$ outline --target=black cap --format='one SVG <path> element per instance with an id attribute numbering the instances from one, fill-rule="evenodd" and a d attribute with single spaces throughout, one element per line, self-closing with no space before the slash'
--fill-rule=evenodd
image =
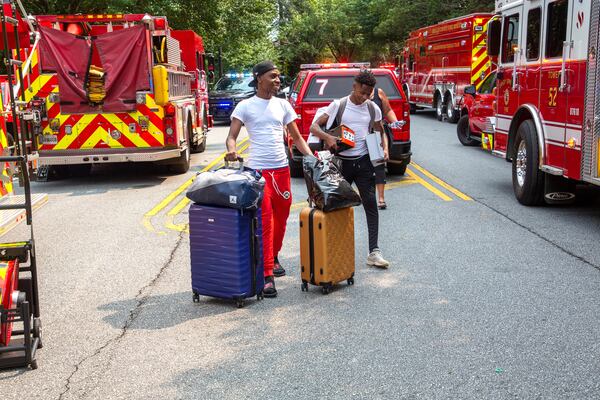
<path id="1" fill-rule="evenodd" d="M 253 75 L 254 79 L 251 85 L 252 86 L 256 86 L 257 84 L 257 78 L 262 75 L 270 71 L 279 68 L 271 61 L 266 60 L 256 64 L 253 68 Z"/>

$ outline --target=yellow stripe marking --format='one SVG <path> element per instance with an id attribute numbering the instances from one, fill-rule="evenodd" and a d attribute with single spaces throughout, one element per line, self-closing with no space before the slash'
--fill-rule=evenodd
<path id="1" fill-rule="evenodd" d="M 474 200 L 468 196 L 452 186 L 448 184 L 426 170 L 422 167 L 415 163 L 411 161 L 410 165 L 425 175 L 433 181 L 447 190 L 451 192 L 463 200 L 468 201 Z"/>
<path id="2" fill-rule="evenodd" d="M 436 188 L 409 169 L 407 169 L 406 172 L 409 176 L 416 180 L 417 182 L 436 195 L 445 201 L 452 201 L 452 199 L 448 196 Z"/>

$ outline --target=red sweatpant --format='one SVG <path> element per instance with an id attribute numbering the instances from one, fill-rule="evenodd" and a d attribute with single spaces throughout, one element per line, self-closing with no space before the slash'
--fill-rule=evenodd
<path id="1" fill-rule="evenodd" d="M 285 233 L 287 221 L 292 203 L 290 173 L 288 167 L 276 169 L 264 170 L 261 171 L 266 182 L 261 208 L 262 208 L 262 225 L 263 247 L 264 275 L 269 276 L 273 275 L 274 259 L 278 254 L 281 249 Z"/>

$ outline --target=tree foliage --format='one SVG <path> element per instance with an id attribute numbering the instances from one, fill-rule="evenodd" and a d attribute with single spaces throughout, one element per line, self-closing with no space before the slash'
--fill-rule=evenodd
<path id="1" fill-rule="evenodd" d="M 368 60 L 377 62 L 390 59 L 399 52 L 405 39 L 412 30 L 450 18 L 478 11 L 491 11 L 495 0 L 395 0 L 217 0 L 108 0 L 101 2 L 94 0 L 33 0 L 25 4 L 31 14 L 117 13 L 145 13 L 167 16 L 171 26 L 177 29 L 191 29 L 204 36 L 206 49 L 216 54 L 220 49 L 226 68 L 240 69 L 249 67 L 261 59 L 273 59 L 280 62 L 286 72 L 293 72 L 303 63 L 326 61 L 349 61 Z"/>

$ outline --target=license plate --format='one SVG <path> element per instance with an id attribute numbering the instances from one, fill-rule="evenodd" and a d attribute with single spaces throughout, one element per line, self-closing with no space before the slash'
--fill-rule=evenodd
<path id="1" fill-rule="evenodd" d="M 43 135 L 42 138 L 42 143 L 45 144 L 54 145 L 58 143 L 58 141 L 57 136 L 53 135 Z"/>

